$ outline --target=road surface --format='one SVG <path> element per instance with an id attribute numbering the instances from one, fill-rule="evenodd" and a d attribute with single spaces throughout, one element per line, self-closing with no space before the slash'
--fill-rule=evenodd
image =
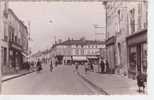
<path id="1" fill-rule="evenodd" d="M 33 94 L 31 95 L 39 94 L 43 94 L 41 95 L 48 94 L 70 94 L 80 95 L 84 95 L 95 94 L 83 83 L 85 82 L 81 81 L 77 75 L 77 74 L 74 73 L 72 66 L 59 66 L 54 69 L 52 73 L 51 71 L 50 73 L 49 68 L 46 64 L 45 66 L 44 64 L 43 69 L 40 73 L 37 73 L 35 72 L 21 77 L 7 81 L 2 83 L 2 94 Z"/>

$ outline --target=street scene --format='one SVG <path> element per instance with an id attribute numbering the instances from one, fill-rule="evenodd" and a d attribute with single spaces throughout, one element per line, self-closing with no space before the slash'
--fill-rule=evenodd
<path id="1" fill-rule="evenodd" d="M 4 95 L 148 95 L 148 90 L 147 55 L 147 49 L 148 13 L 148 0 L 91 0 L 87 1 L 83 0 L 78 0 L 73 2 L 68 0 L 59 1 L 37 0 L 18 1 L 14 0 L 0 0 L 0 53 L 1 75 L 1 94 Z"/>

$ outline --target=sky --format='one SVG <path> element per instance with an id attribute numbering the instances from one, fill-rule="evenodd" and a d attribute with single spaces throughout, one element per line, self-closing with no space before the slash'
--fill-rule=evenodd
<path id="1" fill-rule="evenodd" d="M 68 37 L 75 39 L 80 39 L 78 38 L 84 37 L 87 39 L 93 39 L 102 40 L 104 35 L 103 35 L 105 31 L 105 28 L 94 28 L 95 23 L 96 24 L 102 27 L 102 26 L 105 27 L 105 11 L 104 7 L 101 2 L 9 2 L 9 8 L 11 8 L 19 18 L 20 19 L 27 25 L 28 22 L 30 22 L 30 35 L 32 39 L 32 41 L 30 41 L 30 47 L 33 53 L 39 51 L 39 50 L 43 50 L 51 47 L 55 40 L 62 39 L 63 41 L 67 39 L 68 39 Z M 96 35 L 95 34 L 95 33 L 100 33 Z"/>

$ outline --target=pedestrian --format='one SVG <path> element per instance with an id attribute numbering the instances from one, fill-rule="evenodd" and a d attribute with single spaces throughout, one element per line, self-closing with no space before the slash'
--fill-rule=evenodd
<path id="1" fill-rule="evenodd" d="M 53 64 L 51 59 L 50 66 L 50 70 L 52 73 L 53 68 Z"/>
<path id="2" fill-rule="evenodd" d="M 108 60 L 106 60 L 106 72 L 108 72 L 109 66 Z"/>
<path id="3" fill-rule="evenodd" d="M 90 62 L 90 66 L 92 73 L 94 71 L 93 64 L 94 63 Z"/>
<path id="4" fill-rule="evenodd" d="M 104 69 L 105 65 L 103 60 L 101 60 L 101 65 L 100 63 L 101 69 L 101 73 L 105 72 L 104 71 Z"/>
<path id="5" fill-rule="evenodd" d="M 140 90 L 141 86 L 143 88 L 143 92 L 144 92 L 145 86 L 144 81 L 145 83 L 145 78 L 144 73 L 143 75 L 141 71 L 140 70 L 137 76 L 137 83 L 139 90 L 139 92 L 141 92 L 141 88 Z"/>
<path id="6" fill-rule="evenodd" d="M 30 70 L 30 65 L 28 61 L 26 63 L 26 67 L 29 72 Z"/>
<path id="7" fill-rule="evenodd" d="M 88 62 L 86 62 L 85 65 L 84 69 L 85 67 L 85 74 L 87 74 L 88 68 Z"/>
<path id="8" fill-rule="evenodd" d="M 31 70 L 34 71 L 34 61 L 32 61 L 31 64 Z"/>
<path id="9" fill-rule="evenodd" d="M 75 65 L 75 70 L 78 71 L 78 68 L 79 64 L 77 62 Z"/>
<path id="10" fill-rule="evenodd" d="M 41 61 L 38 59 L 36 66 L 37 66 L 37 70 L 39 73 L 42 69 Z"/>

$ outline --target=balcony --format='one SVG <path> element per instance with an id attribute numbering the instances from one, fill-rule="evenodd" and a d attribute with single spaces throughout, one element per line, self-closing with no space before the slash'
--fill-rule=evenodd
<path id="1" fill-rule="evenodd" d="M 22 50 L 23 49 L 22 46 L 23 45 L 21 45 L 16 41 L 14 40 L 16 39 L 9 39 L 9 47 L 16 48 L 14 49 Z"/>

